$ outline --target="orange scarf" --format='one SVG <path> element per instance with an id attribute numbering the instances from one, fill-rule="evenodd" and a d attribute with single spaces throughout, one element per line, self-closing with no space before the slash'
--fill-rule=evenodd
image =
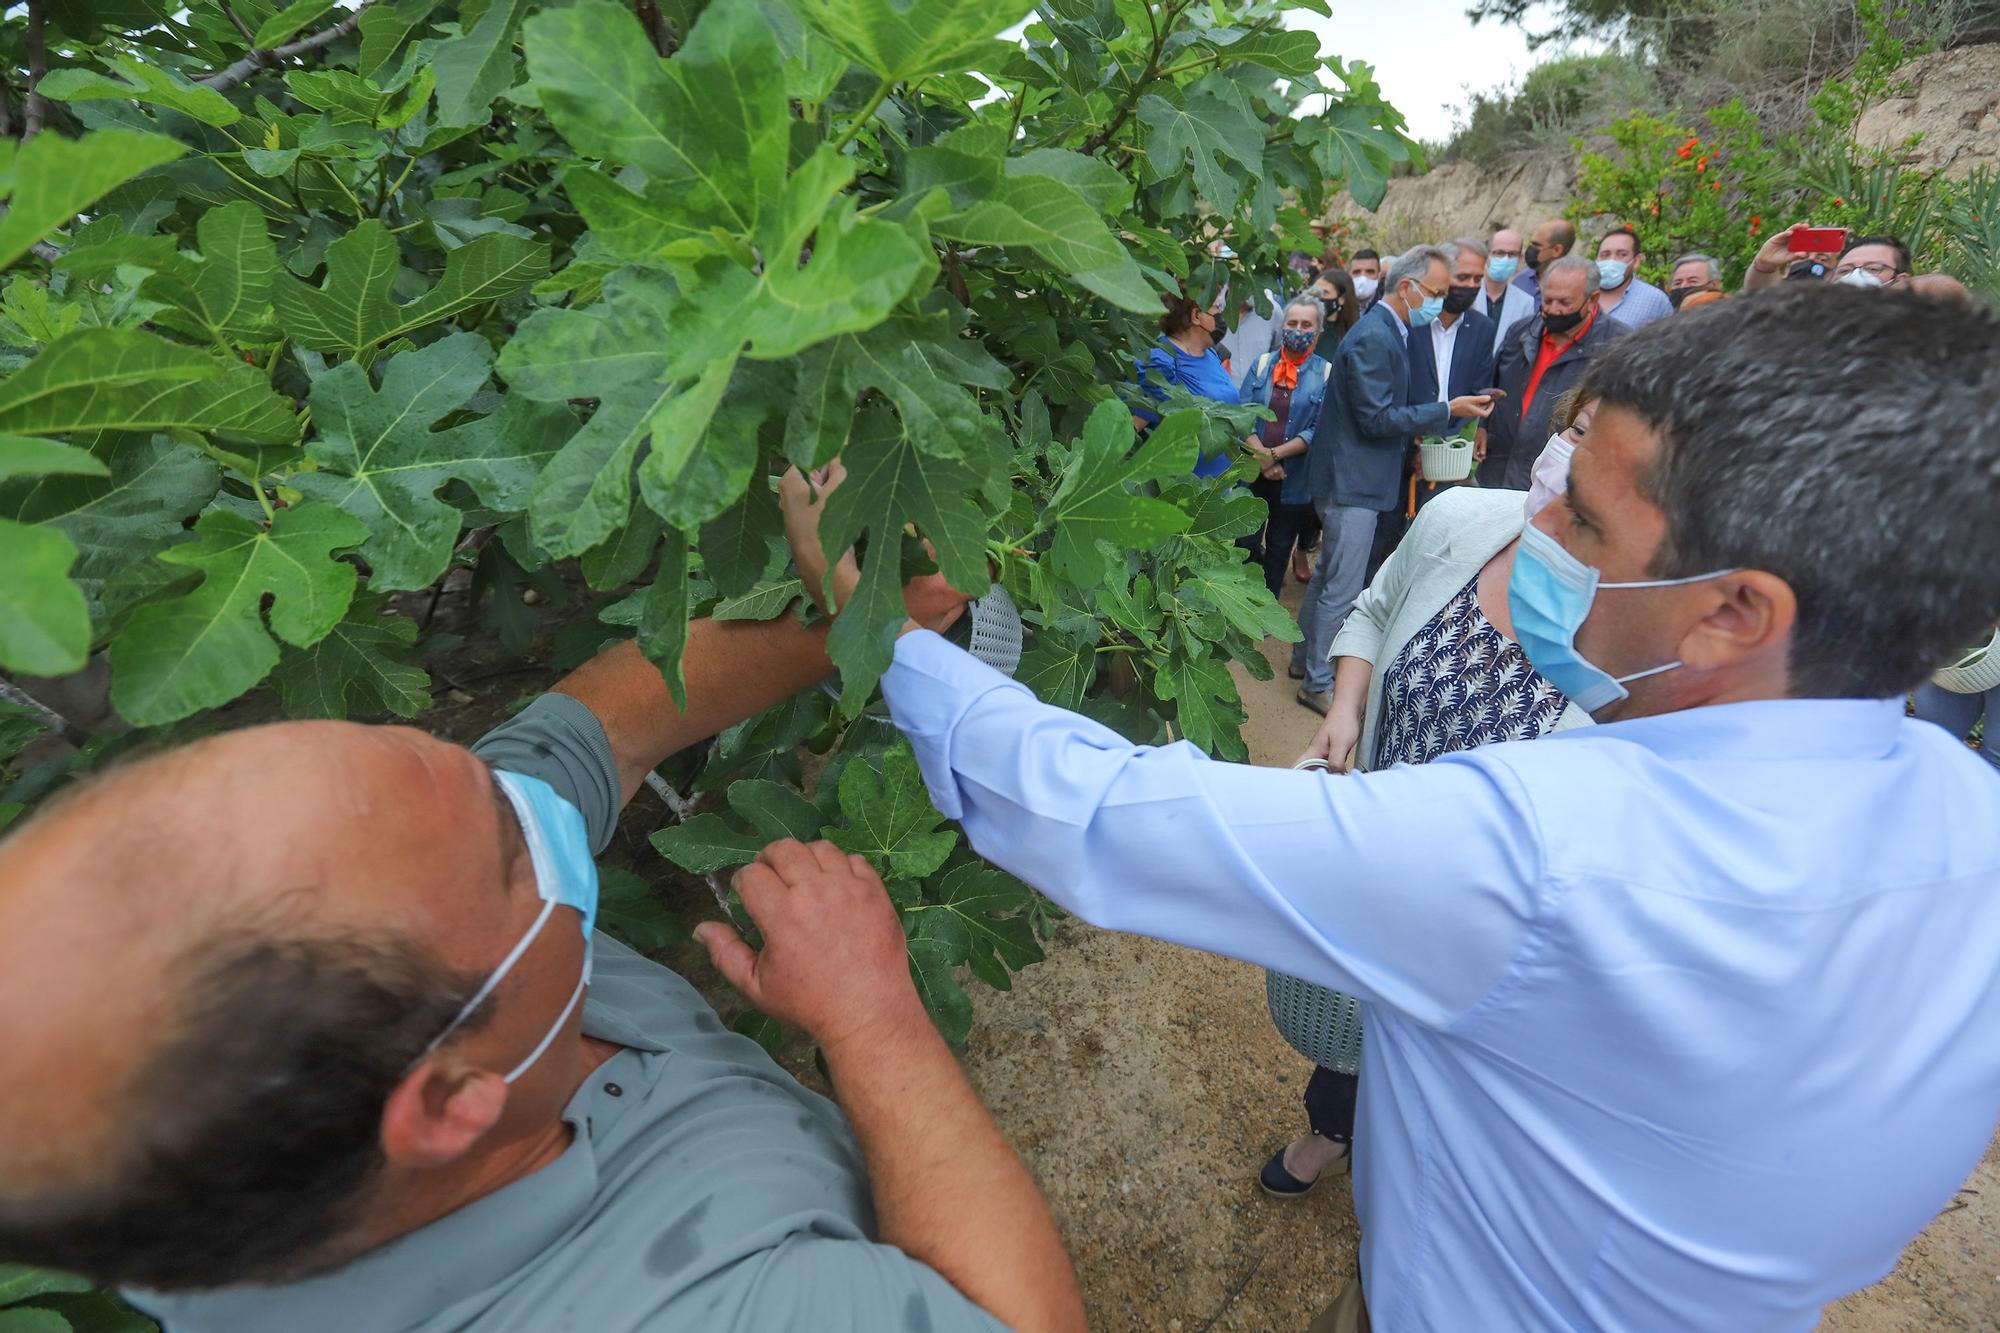
<path id="1" fill-rule="evenodd" d="M 1299 354 L 1296 358 L 1287 350 L 1281 351 L 1279 361 L 1273 372 L 1272 379 L 1275 386 L 1296 390 L 1298 382 L 1298 370 L 1305 360 L 1313 354 L 1310 348 L 1306 352 Z"/>

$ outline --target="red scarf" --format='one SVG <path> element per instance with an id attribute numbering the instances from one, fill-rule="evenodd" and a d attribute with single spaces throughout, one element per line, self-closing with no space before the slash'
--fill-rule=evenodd
<path id="1" fill-rule="evenodd" d="M 1295 357 L 1287 350 L 1281 351 L 1279 361 L 1273 372 L 1272 381 L 1275 386 L 1291 389 L 1296 389 L 1298 382 L 1298 371 L 1303 362 L 1312 355 L 1312 348 Z"/>

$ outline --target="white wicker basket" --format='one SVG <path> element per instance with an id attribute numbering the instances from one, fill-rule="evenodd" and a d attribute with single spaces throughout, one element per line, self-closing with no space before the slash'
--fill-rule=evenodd
<path id="1" fill-rule="evenodd" d="M 1362 1037 L 1360 1003 L 1353 997 L 1280 972 L 1266 970 L 1267 1005 L 1275 1026 L 1290 1046 L 1318 1065 L 1348 1074 L 1358 1074 Z M 1294 765 L 1295 769 L 1329 772 L 1330 767 L 1324 759 L 1306 759 Z"/>
<path id="2" fill-rule="evenodd" d="M 1474 462 L 1474 449 L 1471 442 L 1455 436 L 1426 438 L 1419 444 L 1424 479 L 1433 482 L 1463 481 L 1472 474 Z"/>
<path id="3" fill-rule="evenodd" d="M 1957 663 L 1937 672 L 1934 677 L 1935 683 L 1945 690 L 1963 694 L 1983 693 L 2000 686 L 2000 628 L 1996 628 L 1994 634 L 1983 647 L 1974 649 Z"/>

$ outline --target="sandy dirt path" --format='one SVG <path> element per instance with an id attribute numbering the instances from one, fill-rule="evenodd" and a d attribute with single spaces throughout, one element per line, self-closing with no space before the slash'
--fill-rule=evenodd
<path id="1" fill-rule="evenodd" d="M 1050 959 L 1020 975 L 1010 995 L 972 986 L 979 1018 L 965 1060 L 975 1085 L 1048 1191 L 1076 1259 L 1094 1330 L 1301 1331 L 1353 1268 L 1358 1235 L 1346 1179 L 1330 1180 L 1304 1200 L 1272 1201 L 1255 1188 L 1254 1175 L 1270 1152 L 1305 1126 L 1298 1098 L 1309 1068 L 1276 1034 L 1266 1013 L 1260 969 L 1070 921 L 1050 947 Z M 1829 1310 L 1823 1327 L 1843 1333 L 2000 1329 L 2000 1151 L 1993 1151 L 1952 1207 L 1911 1248 L 1891 1278 Z M 1261 683 L 1237 672 L 1248 710 L 1247 738 L 1254 763 L 1289 765 L 1310 737 L 1315 718 L 1295 703 L 1276 641 L 1269 642 L 1277 679 Z M 1895 1152 L 1894 1144 L 1863 1145 L 1856 1152 Z"/>

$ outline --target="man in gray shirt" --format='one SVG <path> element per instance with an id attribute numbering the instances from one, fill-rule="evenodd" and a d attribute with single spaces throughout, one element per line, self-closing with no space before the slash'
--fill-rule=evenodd
<path id="1" fill-rule="evenodd" d="M 630 643 L 603 653 L 468 751 L 406 728 L 292 722 L 227 733 L 79 784 L 0 841 L 0 1114 L 0 1258 L 65 1268 L 117 1285 L 172 1333 L 731 1330 L 1082 1329 L 1081 1302 L 1051 1214 L 917 1002 L 894 909 L 867 863 L 824 845 L 775 844 L 737 882 L 763 936 L 759 954 L 714 922 L 702 930 L 719 968 L 766 1011 L 816 1037 L 845 1112 L 797 1084 L 748 1039 L 731 1034 L 686 981 L 590 928 L 596 885 L 590 858 L 654 764 L 825 675 L 825 626 L 768 622 L 692 625 L 685 711 Z M 955 595 L 912 584 L 913 615 L 955 609 Z"/>

